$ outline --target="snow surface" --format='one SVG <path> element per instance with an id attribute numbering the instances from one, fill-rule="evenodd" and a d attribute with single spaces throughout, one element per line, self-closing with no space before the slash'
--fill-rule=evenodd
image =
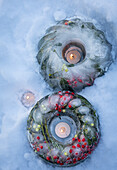
<path id="1" fill-rule="evenodd" d="M 79 16 L 90 20 L 95 23 L 95 19 L 105 33 L 107 38 L 113 46 L 113 53 L 117 54 L 116 43 L 117 45 L 117 16 L 116 12 L 117 8 L 117 0 L 81 0 L 50 0 L 0 0 L 0 170 L 33 170 L 62 169 L 64 168 L 53 167 L 45 163 L 36 157 L 29 145 L 26 134 L 26 122 L 30 109 L 25 108 L 21 103 L 20 99 L 23 93 L 28 90 L 32 91 L 36 97 L 36 101 L 40 99 L 44 96 L 51 93 L 53 90 L 48 87 L 39 73 L 38 66 L 36 59 L 37 49 L 37 44 L 39 40 L 44 34 L 46 29 L 50 26 L 56 24 L 56 20 L 63 19 L 63 15 L 65 17 Z M 117 106 L 117 65 L 116 60 L 111 66 L 108 72 L 102 77 L 97 79 L 92 87 L 85 88 L 80 94 L 87 98 L 94 106 L 97 110 L 100 117 L 101 130 L 102 134 L 100 142 L 97 148 L 90 157 L 90 158 L 81 164 L 67 169 L 94 170 L 117 170 L 117 120 L 116 116 Z"/>

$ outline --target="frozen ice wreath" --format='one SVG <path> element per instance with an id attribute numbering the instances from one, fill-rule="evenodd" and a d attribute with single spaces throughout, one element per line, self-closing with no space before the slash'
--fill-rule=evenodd
<path id="1" fill-rule="evenodd" d="M 37 154 L 41 158 L 49 163 L 51 163 L 60 166 L 70 166 L 75 165 L 81 162 L 87 158 L 89 154 L 91 154 L 97 145 L 99 141 L 100 134 L 98 117 L 95 111 L 90 103 L 83 97 L 79 95 L 69 91 L 62 91 L 64 92 L 59 91 L 59 92 L 54 93 L 43 98 L 39 101 L 37 103 L 30 112 L 29 117 L 27 123 L 28 138 L 31 146 Z"/>
<path id="2" fill-rule="evenodd" d="M 112 62 L 111 48 L 111 44 L 106 39 L 103 32 L 97 29 L 92 23 L 88 22 L 84 22 L 79 19 L 75 19 L 71 20 L 64 20 L 60 22 L 56 25 L 49 28 L 46 32 L 45 36 L 40 40 L 38 45 L 39 51 L 37 57 L 38 62 L 40 65 L 40 71 L 42 75 L 52 88 L 59 90 L 59 89 L 79 91 L 84 87 L 89 86 L 93 84 L 95 79 L 96 78 L 103 75 L 108 68 Z"/>

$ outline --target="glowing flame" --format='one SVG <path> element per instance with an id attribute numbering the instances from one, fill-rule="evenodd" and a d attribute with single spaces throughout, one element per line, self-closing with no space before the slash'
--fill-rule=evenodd
<path id="1" fill-rule="evenodd" d="M 66 128 L 65 127 L 61 127 L 60 131 L 61 133 L 65 133 L 66 132 Z"/>
<path id="2" fill-rule="evenodd" d="M 72 53 L 70 56 L 71 61 L 72 60 L 74 59 L 74 55 Z"/>

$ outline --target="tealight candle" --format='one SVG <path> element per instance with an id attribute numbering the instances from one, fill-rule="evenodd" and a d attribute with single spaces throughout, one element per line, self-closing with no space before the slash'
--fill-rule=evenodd
<path id="1" fill-rule="evenodd" d="M 22 96 L 21 100 L 22 104 L 26 107 L 30 107 L 34 105 L 35 101 L 35 95 L 30 91 L 26 91 L 28 92 L 25 92 Z"/>
<path id="2" fill-rule="evenodd" d="M 61 122 L 57 124 L 55 128 L 55 132 L 57 136 L 61 138 L 65 138 L 69 136 L 70 134 L 70 130 L 71 132 L 70 125 L 69 127 L 68 123 L 64 122 Z"/>
<path id="3" fill-rule="evenodd" d="M 82 52 L 80 48 L 76 47 L 71 47 L 66 51 L 65 56 L 66 59 L 69 63 L 74 64 L 75 64 L 79 62 L 82 56 Z"/>
<path id="4" fill-rule="evenodd" d="M 68 44 L 63 48 L 62 54 L 64 59 L 71 64 L 75 64 L 83 60 L 86 54 L 84 46 L 83 47 L 82 43 L 78 42 L 72 42 Z"/>

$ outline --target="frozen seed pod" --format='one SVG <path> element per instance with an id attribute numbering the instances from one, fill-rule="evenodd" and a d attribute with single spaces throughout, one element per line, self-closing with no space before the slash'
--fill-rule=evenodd
<path id="1" fill-rule="evenodd" d="M 88 22 L 84 22 L 79 19 L 74 19 L 72 20 L 64 20 L 60 22 L 56 25 L 51 27 L 47 30 L 45 35 L 39 42 L 38 48 L 39 50 L 37 57 L 38 62 L 40 65 L 40 71 L 44 78 L 49 84 L 53 88 L 58 90 L 59 89 L 79 91 L 83 89 L 83 88 L 87 86 L 91 86 L 96 78 L 103 75 L 108 68 L 112 62 L 112 58 L 111 51 L 112 48 L 110 43 L 106 39 L 103 32 L 97 29 L 92 23 Z"/>
<path id="2" fill-rule="evenodd" d="M 43 98 L 34 106 L 29 115 L 27 122 L 27 132 L 29 142 L 31 146 L 38 156 L 49 163 L 53 164 L 57 166 L 61 166 L 65 167 L 75 165 L 81 162 L 87 158 L 90 153 L 94 150 L 97 145 L 99 141 L 100 133 L 98 116 L 95 113 L 95 111 L 90 103 L 83 97 L 79 95 L 69 91 L 61 91 L 54 93 Z"/>

